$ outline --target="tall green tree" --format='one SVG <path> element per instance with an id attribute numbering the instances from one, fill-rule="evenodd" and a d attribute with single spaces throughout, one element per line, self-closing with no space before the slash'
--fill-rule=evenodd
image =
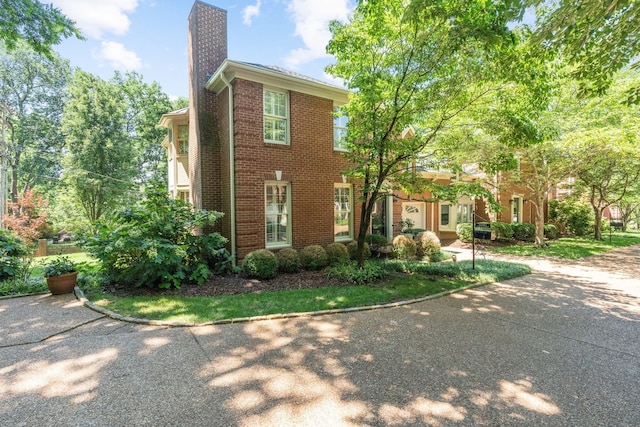
<path id="1" fill-rule="evenodd" d="M 30 46 L 35 52 L 47 56 L 51 59 L 55 57 L 50 46 L 60 43 L 63 39 L 75 36 L 79 39 L 84 39 L 73 21 L 61 13 L 59 9 L 50 4 L 44 4 L 36 0 L 0 0 L 0 40 L 4 42 L 9 51 L 15 50 L 23 42 Z"/>
<path id="2" fill-rule="evenodd" d="M 119 86 L 127 105 L 125 113 L 126 131 L 135 152 L 137 173 L 136 182 L 143 185 L 153 181 L 166 182 L 166 166 L 165 151 L 161 145 L 162 141 L 166 134 L 166 128 L 159 126 L 161 116 L 172 109 L 172 104 L 167 94 L 163 92 L 158 83 L 154 82 L 150 84 L 144 82 L 141 74 L 131 72 L 124 75 L 117 73 L 111 81 L 115 85 Z"/>
<path id="3" fill-rule="evenodd" d="M 125 204 L 131 199 L 136 165 L 135 151 L 128 134 L 126 116 L 127 104 L 118 85 L 103 80 L 89 73 L 77 70 L 69 86 L 70 99 L 65 108 L 63 122 L 63 130 L 66 136 L 66 147 L 68 151 L 64 160 L 65 171 L 63 177 L 88 221 L 93 223 L 104 215 Z"/>
<path id="4" fill-rule="evenodd" d="M 594 92 L 601 94 L 609 87 L 616 72 L 631 64 L 637 68 L 640 64 L 637 60 L 640 50 L 640 3 L 635 0 L 559 0 L 552 2 L 540 0 L 522 0 L 521 7 L 526 7 L 534 4 L 538 19 L 536 37 L 537 41 L 544 46 L 557 49 L 575 65 L 575 77 L 584 82 L 583 88 L 585 93 Z M 640 86 L 630 87 L 626 95 L 631 102 L 640 102 Z"/>
<path id="5" fill-rule="evenodd" d="M 376 201 L 385 194 L 394 182 L 416 183 L 414 178 L 419 178 L 406 165 L 430 150 L 439 135 L 449 122 L 488 92 L 479 82 L 492 72 L 489 56 L 499 54 L 501 47 L 511 41 L 511 35 L 505 24 L 510 18 L 504 2 L 470 1 L 464 4 L 442 0 L 423 2 L 411 6 L 409 0 L 360 1 L 348 23 L 333 22 L 330 27 L 333 36 L 326 50 L 338 60 L 326 69 L 331 74 L 342 79 L 352 91 L 349 104 L 345 108 L 349 120 L 346 140 L 350 152 L 346 155 L 353 167 L 345 172 L 362 184 L 360 223 L 357 239 L 358 247 L 356 254 L 359 264 L 363 264 L 363 245 Z M 408 138 L 403 138 L 403 131 L 417 124 L 421 130 Z"/>
<path id="6" fill-rule="evenodd" d="M 575 190 L 583 195 L 589 202 L 593 208 L 595 226 L 594 237 L 598 240 L 602 239 L 601 221 L 603 212 L 607 207 L 618 204 L 637 189 L 637 182 L 640 177 L 640 106 L 620 103 L 621 95 L 633 87 L 640 86 L 640 76 L 633 71 L 615 77 L 610 91 L 602 96 L 592 98 L 581 105 L 574 118 L 575 129 L 565 134 L 561 140 L 574 159 L 582 159 L 574 165 L 573 175 L 576 179 Z"/>
<path id="7" fill-rule="evenodd" d="M 9 191 L 13 202 L 17 201 L 20 192 L 39 184 L 44 184 L 49 176 L 56 177 L 59 173 L 60 156 L 63 140 L 60 124 L 64 108 L 66 88 L 71 72 L 68 62 L 53 54 L 48 58 L 38 54 L 23 44 L 19 44 L 11 53 L 0 48 L 0 105 L 5 146 L 2 155 L 7 159 L 10 172 Z"/>

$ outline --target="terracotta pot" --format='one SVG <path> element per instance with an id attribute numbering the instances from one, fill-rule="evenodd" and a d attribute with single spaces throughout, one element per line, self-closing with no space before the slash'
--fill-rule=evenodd
<path id="1" fill-rule="evenodd" d="M 75 285 L 76 285 L 78 272 L 69 273 L 57 276 L 47 277 L 47 285 L 49 289 L 53 295 L 57 295 L 69 293 L 73 292 Z"/>

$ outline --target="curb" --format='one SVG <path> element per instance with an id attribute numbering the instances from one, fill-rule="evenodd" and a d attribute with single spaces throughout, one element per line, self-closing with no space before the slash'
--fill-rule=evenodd
<path id="1" fill-rule="evenodd" d="M 98 306 L 86 298 L 82 290 L 76 286 L 74 290 L 75 297 L 86 307 L 101 314 L 112 319 L 130 323 L 154 326 L 175 327 L 189 327 L 219 325 L 242 323 L 248 323 L 260 321 L 286 319 L 304 317 L 310 317 L 334 314 L 349 313 L 399 307 L 442 297 L 467 290 L 487 285 L 496 282 L 488 282 L 484 283 L 476 283 L 463 287 L 445 291 L 439 293 L 418 298 L 390 303 L 358 307 L 352 307 L 341 309 L 329 309 L 310 312 L 290 313 L 282 313 L 267 315 L 227 319 L 205 322 L 176 322 L 155 320 L 125 316 L 102 307 Z"/>

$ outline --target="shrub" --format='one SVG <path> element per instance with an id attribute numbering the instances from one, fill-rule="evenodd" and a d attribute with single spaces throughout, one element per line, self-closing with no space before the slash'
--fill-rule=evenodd
<path id="1" fill-rule="evenodd" d="M 22 260 L 23 257 L 29 254 L 29 250 L 27 246 L 23 244 L 22 240 L 8 231 L 0 229 L 0 281 L 18 276 L 22 271 L 25 265 L 25 264 Z"/>
<path id="2" fill-rule="evenodd" d="M 377 250 L 381 247 L 386 246 L 388 243 L 386 236 L 385 236 L 378 234 L 369 234 L 365 236 L 365 241 L 369 246 L 372 251 L 376 251 Z"/>
<path id="3" fill-rule="evenodd" d="M 196 209 L 182 201 L 169 199 L 163 190 L 150 190 L 139 206 L 128 207 L 114 215 L 112 219 L 98 223 L 96 234 L 86 239 L 83 246 L 102 263 L 102 267 L 112 280 L 125 285 L 167 288 L 174 287 L 179 288 L 183 282 L 203 283 L 215 272 L 223 272 L 231 268 L 231 259 L 224 246 L 227 240 L 218 233 L 197 235 L 194 231 L 214 224 L 223 214 Z"/>
<path id="4" fill-rule="evenodd" d="M 560 200 L 553 200 L 549 201 L 549 221 L 559 224 L 562 227 L 569 233 L 574 235 L 581 236 L 588 234 L 593 225 L 592 211 L 591 207 L 584 203 L 571 198 L 567 198 Z"/>
<path id="5" fill-rule="evenodd" d="M 267 249 L 260 249 L 249 253 L 243 260 L 242 270 L 247 276 L 262 279 L 271 279 L 277 276 L 278 262 L 275 254 Z"/>
<path id="6" fill-rule="evenodd" d="M 416 236 L 417 244 L 417 255 L 421 258 L 426 256 L 430 257 L 440 252 L 441 248 L 441 243 L 439 238 L 434 232 L 430 231 L 425 231 L 420 233 Z"/>
<path id="7" fill-rule="evenodd" d="M 349 253 L 349 255 L 351 259 L 355 259 L 357 246 L 357 241 L 352 241 L 347 245 L 347 249 Z M 369 245 L 366 241 L 364 242 L 363 251 L 364 259 L 367 259 L 371 257 L 371 250 Z"/>
<path id="8" fill-rule="evenodd" d="M 496 239 L 502 241 L 510 241 L 513 237 L 513 228 L 511 224 L 503 222 L 492 222 L 490 225 L 492 230 L 494 230 L 496 234 Z"/>
<path id="9" fill-rule="evenodd" d="M 328 245 L 326 249 L 329 265 L 343 264 L 348 263 L 350 259 L 348 250 L 344 244 L 337 242 L 335 242 Z"/>
<path id="10" fill-rule="evenodd" d="M 278 265 L 278 270 L 282 272 L 292 273 L 300 271 L 300 262 L 298 253 L 295 249 L 291 248 L 284 248 L 279 250 L 276 254 Z"/>
<path id="11" fill-rule="evenodd" d="M 318 245 L 309 245 L 301 250 L 299 254 L 300 262 L 302 267 L 308 270 L 318 270 L 328 265 L 328 259 L 326 250 L 322 246 Z"/>
<path id="12" fill-rule="evenodd" d="M 357 285 L 363 285 L 382 278 L 386 275 L 386 270 L 381 264 L 368 261 L 364 263 L 363 268 L 358 268 L 357 264 L 353 262 L 328 267 L 326 271 L 328 277 L 336 277 Z"/>
<path id="13" fill-rule="evenodd" d="M 471 242 L 473 237 L 473 225 L 470 223 L 459 223 L 456 227 L 456 232 L 458 236 L 459 239 L 463 242 Z"/>
<path id="14" fill-rule="evenodd" d="M 533 224 L 525 223 L 513 223 L 512 226 L 514 237 L 516 240 L 525 241 L 533 241 L 535 236 L 535 227 Z"/>
<path id="15" fill-rule="evenodd" d="M 417 250 L 417 246 L 414 240 L 406 236 L 402 235 L 397 235 L 393 240 L 393 253 L 396 258 L 401 259 L 407 259 L 415 257 Z"/>
<path id="16" fill-rule="evenodd" d="M 544 233 L 545 237 L 551 240 L 557 239 L 559 236 L 559 232 L 557 227 L 553 224 L 545 224 L 544 227 Z"/>

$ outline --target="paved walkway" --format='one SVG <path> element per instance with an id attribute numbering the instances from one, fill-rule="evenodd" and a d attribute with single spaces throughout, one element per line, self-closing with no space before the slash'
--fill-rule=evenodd
<path id="1" fill-rule="evenodd" d="M 567 265 L 557 262 L 531 260 L 536 270 L 532 275 L 398 308 L 343 314 L 215 326 L 172 328 L 133 324 L 111 320 L 80 305 L 72 296 L 39 296 L 0 300 L 0 426 L 402 426 L 406 425 L 571 426 L 638 426 L 640 412 L 640 245 Z"/>

